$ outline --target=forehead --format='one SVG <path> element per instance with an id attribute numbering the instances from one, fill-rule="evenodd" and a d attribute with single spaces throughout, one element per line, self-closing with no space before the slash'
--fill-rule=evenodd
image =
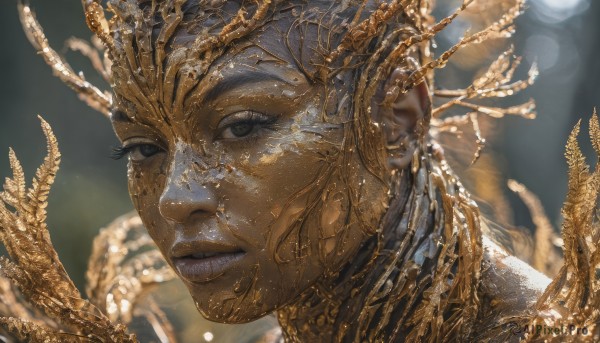
<path id="1" fill-rule="evenodd" d="M 163 74 L 158 76 L 163 78 L 161 87 L 145 90 L 140 88 L 139 93 L 133 96 L 151 98 L 133 102 L 129 100 L 132 96 L 131 87 L 114 87 L 120 116 L 113 116 L 113 120 L 126 116 L 128 120 L 155 126 L 186 118 L 197 108 L 234 89 L 250 84 L 269 83 L 273 86 L 273 81 L 292 87 L 305 88 L 311 83 L 298 65 L 299 59 L 294 54 L 294 49 L 299 50 L 297 46 L 291 48 L 282 42 L 286 34 L 278 25 L 269 25 L 249 36 L 230 45 L 210 65 L 204 73 L 198 72 L 198 60 L 188 54 L 188 50 L 194 42 L 196 36 L 190 33 L 179 31 L 174 38 L 167 55 Z M 264 91 L 266 87 L 251 87 L 252 92 Z M 121 83 L 125 80 L 115 80 Z"/>
<path id="2" fill-rule="evenodd" d="M 198 113 L 210 111 L 220 113 L 222 108 L 233 103 L 248 103 L 249 99 L 261 99 L 276 103 L 279 98 L 288 98 L 290 102 L 294 101 L 293 96 L 307 92 L 311 85 L 302 73 L 288 60 L 281 58 L 275 58 L 271 55 L 256 47 L 250 47 L 234 55 L 224 55 L 222 60 L 215 62 L 209 71 L 187 95 L 181 106 L 169 106 L 160 99 L 157 106 L 147 102 L 140 109 L 139 104 L 132 109 L 119 109 L 119 116 L 113 116 L 113 121 L 118 119 L 143 124 L 157 128 L 171 125 L 177 122 L 184 124 L 194 120 Z M 181 88 L 177 92 L 184 92 Z M 156 113 L 157 107 L 160 112 Z"/>
<path id="3" fill-rule="evenodd" d="M 322 19 L 328 11 L 319 1 L 292 1 L 280 3 L 264 22 L 245 34 L 225 45 L 195 53 L 199 40 L 222 40 L 222 34 L 238 13 L 240 6 L 239 1 L 220 1 L 214 7 L 193 1 L 184 2 L 183 13 L 179 22 L 163 15 L 162 24 L 152 26 L 150 39 L 139 40 L 139 29 L 143 30 L 144 26 L 137 23 L 138 19 L 131 19 L 128 25 L 117 30 L 117 39 L 121 40 L 126 52 L 124 60 L 114 62 L 113 84 L 118 108 L 128 113 L 145 114 L 149 112 L 159 112 L 162 117 L 180 116 L 192 102 L 192 94 L 198 102 L 199 93 L 230 74 L 268 69 L 275 74 L 279 73 L 288 74 L 294 69 L 313 81 L 313 67 L 322 64 L 325 46 L 315 37 L 319 35 L 327 36 L 330 25 L 326 25 Z M 133 31 L 137 51 L 127 52 L 126 46 L 131 43 L 131 31 Z M 164 62 L 160 63 L 161 47 L 164 51 Z M 136 65 L 130 65 L 133 59 L 142 60 Z M 144 58 L 153 62 L 148 66 L 143 63 Z M 293 75 L 290 79 L 295 80 L 299 76 Z M 156 78 L 158 82 L 146 82 Z M 180 104 L 169 104 L 178 100 Z M 247 73 L 246 80 L 253 73 Z M 152 43 L 144 47 L 148 40 Z M 146 74 L 156 72 L 156 76 Z M 155 116 L 159 113 L 148 113 Z M 146 17 L 151 12 L 145 12 Z"/>

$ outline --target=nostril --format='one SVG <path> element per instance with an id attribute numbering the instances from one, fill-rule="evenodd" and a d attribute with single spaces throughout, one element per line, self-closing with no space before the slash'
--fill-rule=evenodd
<path id="1" fill-rule="evenodd" d="M 159 200 L 159 211 L 162 217 L 173 222 L 182 223 L 189 219 L 193 214 L 202 213 L 205 215 L 215 215 L 218 208 L 218 204 L 215 199 L 213 187 L 194 183 L 186 183 L 168 182 L 164 191 Z"/>

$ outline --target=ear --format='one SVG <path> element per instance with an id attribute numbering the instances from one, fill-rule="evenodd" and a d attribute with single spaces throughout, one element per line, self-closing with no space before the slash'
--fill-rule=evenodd
<path id="1" fill-rule="evenodd" d="M 417 137 L 416 132 L 418 123 L 424 118 L 430 110 L 431 101 L 427 85 L 424 81 L 404 94 L 399 94 L 395 100 L 390 104 L 383 103 L 383 99 L 392 89 L 396 85 L 401 84 L 411 74 L 405 69 L 396 68 L 390 75 L 381 89 L 383 94 L 376 97 L 377 103 L 373 107 L 377 109 L 373 114 L 373 119 L 381 125 L 388 154 L 388 163 L 391 169 L 403 169 L 408 167 L 417 144 Z"/>

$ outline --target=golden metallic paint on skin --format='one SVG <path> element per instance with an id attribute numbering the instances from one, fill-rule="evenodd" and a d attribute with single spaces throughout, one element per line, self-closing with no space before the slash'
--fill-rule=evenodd
<path id="1" fill-rule="evenodd" d="M 182 187 L 186 185 L 186 183 L 190 181 L 189 179 L 194 177 L 189 176 L 190 171 L 188 169 L 184 169 L 186 170 L 178 177 L 171 174 L 169 177 L 169 181 L 167 181 L 169 185 L 174 184 L 178 185 L 176 186 L 178 187 Z M 254 156 L 251 160 L 250 158 L 247 159 L 244 167 L 248 167 L 248 165 L 252 165 L 254 170 L 254 174 L 261 174 L 261 169 L 260 167 L 261 163 L 256 163 L 255 162 L 253 166 L 251 161 L 255 160 Z M 209 302 L 208 307 L 214 309 L 212 310 L 217 310 L 219 306 L 212 306 L 210 305 L 212 301 L 215 301 L 219 299 L 224 299 L 222 298 L 227 297 L 227 295 L 223 293 L 216 295 L 213 297 L 212 295 Z M 191 164 L 189 160 L 182 160 L 184 161 L 179 161 L 177 160 L 171 163 L 174 165 L 179 166 L 184 166 L 189 165 Z M 219 187 L 222 191 L 226 186 L 223 184 L 227 182 L 227 177 L 224 177 L 220 187 Z M 298 153 L 293 153 L 293 149 L 286 149 L 286 153 L 288 154 L 292 153 L 292 155 L 296 155 Z M 267 168 L 266 173 L 268 175 L 272 174 L 273 172 L 272 168 Z M 291 246 L 293 247 L 290 248 L 286 250 L 291 252 L 298 249 L 298 247 Z M 292 162 L 290 163 L 286 163 L 286 165 L 294 166 L 299 164 L 296 162 Z M 289 215 L 281 216 L 280 214 L 279 218 L 288 218 L 294 215 Z M 175 153 L 176 157 L 180 151 L 184 149 L 178 148 Z M 243 170 L 243 168 L 236 168 L 235 163 L 232 167 L 236 170 Z M 306 158 L 302 158 L 297 161 L 301 161 L 306 164 Z M 302 141 L 305 146 L 307 142 L 306 139 L 303 139 L 299 141 Z M 226 204 L 222 207 L 224 207 L 224 212 L 227 212 L 227 206 Z M 267 294 L 269 293 L 265 289 L 265 291 L 259 293 L 262 294 Z M 222 316 L 221 315 L 217 315 L 219 319 L 223 320 Z M 139 188 L 144 188 L 144 184 L 140 184 Z M 278 291 L 277 287 L 274 289 L 269 290 L 271 291 Z M 140 207 L 144 208 L 144 204 L 140 204 Z M 303 205 L 300 209 L 301 210 L 305 209 Z M 207 290 L 203 288 L 203 292 L 207 292 Z M 303 136 L 307 136 L 305 135 L 300 135 L 300 137 L 304 138 Z M 170 180 L 170 179 L 175 177 L 175 180 Z M 312 241 L 316 242 L 318 240 L 314 239 Z M 164 241 L 159 238 L 158 241 Z M 300 139 L 296 138 L 296 142 Z M 287 175 L 284 176 L 286 176 L 286 180 L 284 181 L 287 181 Z M 258 276 L 253 279 L 258 279 Z M 290 188 L 288 187 L 281 187 L 284 188 Z M 311 138 L 315 140 L 315 137 Z M 298 145 L 298 142 L 294 144 Z M 206 182 L 206 179 L 202 181 Z M 137 179 L 135 178 L 135 176 L 133 180 Z M 302 275 L 306 275 L 304 274 L 302 273 Z M 206 311 L 202 311 L 205 312 L 206 315 Z M 299 133 L 295 134 L 298 135 Z M 313 149 L 308 149 L 311 150 Z M 264 156 L 266 155 L 261 155 Z M 264 193 L 263 196 L 264 198 Z"/>
<path id="2" fill-rule="evenodd" d="M 367 123 L 366 132 L 344 130 L 344 139 L 357 139 L 339 149 L 341 142 L 340 135 L 311 136 L 306 130 L 326 117 L 319 108 L 330 108 L 317 96 L 328 91 L 313 92 L 316 87 L 303 84 L 298 71 L 290 71 L 293 61 L 288 53 L 269 46 L 271 51 L 243 47 L 238 55 L 246 61 L 217 59 L 192 93 L 172 106 L 170 102 L 163 101 L 168 113 L 161 113 L 170 123 L 156 123 L 156 127 L 171 145 L 174 139 L 182 139 L 192 148 L 185 158 L 169 157 L 167 180 L 157 189 L 151 177 L 135 182 L 134 189 L 153 188 L 152 196 L 140 197 L 136 203 L 150 231 L 161 245 L 169 246 L 168 230 L 176 229 L 156 213 L 157 195 L 166 185 L 185 189 L 188 181 L 211 185 L 212 191 L 222 195 L 219 212 L 225 216 L 228 231 L 219 226 L 216 232 L 250 250 L 251 259 L 262 261 L 256 264 L 241 263 L 235 270 L 245 275 L 236 280 L 218 281 L 227 287 L 201 288 L 188 284 L 202 312 L 210 318 L 226 321 L 242 321 L 249 316 L 263 314 L 285 303 L 280 312 L 280 322 L 289 341 L 340 340 L 347 334 L 369 336 L 371 331 L 393 335 L 398 329 L 387 322 L 392 311 L 396 311 L 400 299 L 413 302 L 424 289 L 419 285 L 435 275 L 439 284 L 445 284 L 449 267 L 462 268 L 465 275 L 455 283 L 464 282 L 462 293 L 452 295 L 466 302 L 468 312 L 477 304 L 475 291 L 467 285 L 478 280 L 479 246 L 477 211 L 439 155 L 436 160 L 432 156 L 419 137 L 402 136 L 414 123 L 397 114 L 424 102 L 407 95 L 408 103 L 391 101 L 394 105 L 377 114 L 382 118 L 380 127 Z M 220 170 L 210 173 L 185 170 L 184 178 L 171 175 L 176 165 L 185 168 L 198 158 L 197 137 L 216 127 L 219 117 L 249 107 L 273 113 L 288 113 L 295 123 L 290 126 L 291 134 L 283 135 L 276 133 L 267 135 L 272 143 L 253 143 L 252 153 L 233 154 L 226 162 L 235 172 L 235 181 Z M 225 93 L 215 101 L 202 102 L 206 90 L 232 73 L 238 73 L 256 66 L 299 81 L 294 87 L 284 84 L 267 82 L 259 88 L 241 87 Z M 381 137 L 381 127 L 390 144 L 398 143 L 389 159 L 389 167 L 408 168 L 399 174 L 391 174 L 376 163 L 387 158 Z M 330 193 L 311 201 L 313 193 L 322 194 L 333 181 L 351 204 L 343 207 Z M 369 328 L 377 307 L 363 308 L 369 302 L 388 298 L 381 322 Z M 435 273 L 433 269 L 421 270 L 425 253 L 432 258 L 439 256 L 439 267 L 447 268 L 445 273 Z M 352 257 L 363 262 L 365 270 L 349 270 L 339 275 L 339 269 Z M 137 117 L 148 123 L 160 117 L 156 108 L 141 109 Z M 390 197 L 410 205 L 399 213 L 386 213 Z M 253 38 L 258 46 L 272 41 L 273 30 Z M 258 60 L 270 57 L 273 50 L 281 54 L 266 68 Z M 293 289 L 282 287 L 271 275 L 282 275 Z M 236 295 L 248 277 L 253 279 L 243 297 Z M 359 157 L 354 144 L 372 148 Z M 253 209 L 258 215 L 252 218 L 242 214 L 244 207 Z M 375 243 L 366 241 L 367 234 L 378 234 Z M 398 292 L 396 302 L 389 300 L 387 292 Z M 219 142 L 208 148 L 225 149 L 226 143 Z M 396 219 L 402 217 L 397 225 L 379 226 Z M 354 315 L 349 317 L 340 310 L 342 304 Z M 396 179 L 395 189 L 390 192 L 390 176 Z M 392 270 L 403 275 L 395 280 L 389 276 Z M 315 171 L 327 176 L 322 179 L 316 179 Z M 175 46 L 172 55 L 185 52 Z M 317 260 L 311 257 L 311 251 L 319 251 Z M 370 283 L 366 275 L 376 278 L 376 284 Z M 306 222 L 294 228 L 294 223 L 302 219 Z M 299 301 L 290 295 L 301 292 Z M 347 220 L 336 227 L 339 217 Z M 408 332 L 403 326 L 399 338 Z M 460 261 L 454 259 L 458 253 L 464 258 Z M 202 301 L 208 292 L 207 306 Z M 416 128 L 426 132 L 427 125 Z M 262 245 L 268 249 L 251 250 Z M 333 156 L 324 160 L 315 156 Z M 139 103 L 135 97 L 123 96 Z M 264 230 L 262 237 L 254 231 Z M 223 150 L 224 156 L 234 150 Z M 228 298 L 226 306 L 219 302 Z M 213 121 L 203 121 L 205 115 Z"/>

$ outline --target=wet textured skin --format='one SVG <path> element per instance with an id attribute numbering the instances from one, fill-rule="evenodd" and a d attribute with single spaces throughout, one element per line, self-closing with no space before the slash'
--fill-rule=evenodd
<path id="1" fill-rule="evenodd" d="M 511 332 L 511 324 L 521 326 L 531 324 L 522 320 L 531 314 L 537 300 L 542 294 L 550 282 L 550 279 L 524 262 L 509 254 L 505 250 L 489 239 L 484 237 L 483 241 L 484 253 L 482 264 L 482 278 L 480 289 L 482 303 L 479 316 L 479 321 L 476 325 L 477 329 L 476 339 L 480 341 L 495 342 L 518 342 L 522 335 L 517 335 Z"/>
<path id="2" fill-rule="evenodd" d="M 325 323 L 316 328 L 308 328 L 304 325 L 323 315 L 335 318 L 337 314 L 327 313 L 332 302 L 337 303 L 336 310 L 357 311 L 364 306 L 354 292 L 369 292 L 338 273 L 354 261 L 371 261 L 374 249 L 373 241 L 359 224 L 361 220 L 374 228 L 380 225 L 389 201 L 389 179 L 383 184 L 365 169 L 357 154 L 352 154 L 348 175 L 330 171 L 327 167 L 342 148 L 343 132 L 340 98 L 344 86 L 332 89 L 307 80 L 288 50 L 280 42 L 284 31 L 268 30 L 253 37 L 252 42 L 242 42 L 216 60 L 203 78 L 181 113 L 165 113 L 161 122 L 138 107 L 134 113 L 116 110 L 111 118 L 117 136 L 130 151 L 129 188 L 135 206 L 154 241 L 189 289 L 201 313 L 210 320 L 231 323 L 247 322 L 277 310 L 285 314 L 279 319 L 295 329 L 290 331 L 297 341 L 332 341 L 340 328 L 355 325 L 352 321 Z M 429 111 L 429 97 L 424 83 L 399 98 L 390 106 L 380 105 L 384 93 L 403 73 L 397 69 L 390 76 L 373 103 L 373 119 L 381 124 L 383 136 L 378 145 L 387 154 L 389 173 L 410 168 L 417 124 Z M 496 304 L 512 303 L 501 311 L 480 311 L 482 327 L 498 327 L 499 317 L 524 315 L 545 286 L 535 287 L 527 281 L 528 265 L 501 263 L 505 255 L 490 252 L 487 245 L 483 261 L 481 285 L 477 285 L 480 299 Z M 222 270 L 198 278 L 181 272 L 175 258 L 201 251 L 236 253 L 235 261 Z M 360 185 L 361 201 L 351 206 L 346 183 Z M 386 243 L 400 242 L 405 234 L 402 227 L 386 235 Z M 424 260 L 417 249 L 402 264 L 409 265 L 414 260 Z M 321 198 L 320 211 L 310 211 L 306 205 L 315 203 L 315 197 Z M 180 34 L 174 42 L 184 45 L 192 38 Z M 432 221 L 425 221 L 418 231 L 431 232 Z M 332 299 L 308 306 L 299 302 L 316 299 Z M 401 150 L 385 150 L 384 145 L 401 145 Z M 248 130 L 248 117 L 258 121 Z"/>
<path id="3" fill-rule="evenodd" d="M 212 67 L 197 89 L 200 102 L 193 105 L 185 119 L 176 114 L 170 117 L 170 122 L 156 123 L 144 120 L 144 113 L 135 113 L 139 120 L 132 119 L 117 111 L 112 117 L 114 129 L 125 147 L 132 147 L 129 165 L 129 186 L 133 201 L 150 234 L 173 267 L 178 270 L 172 261 L 177 249 L 244 251 L 244 256 L 227 270 L 199 280 L 182 277 L 202 313 L 211 320 L 229 322 L 244 322 L 258 318 L 288 303 L 325 273 L 336 270 L 356 252 L 366 236 L 355 223 L 342 228 L 344 222 L 353 216 L 348 210 L 341 181 L 334 176 L 323 180 L 325 166 L 340 149 L 342 137 L 342 125 L 320 120 L 324 88 L 311 84 L 295 66 L 289 53 L 281 45 L 265 43 L 274 39 L 269 35 L 257 38 L 277 59 L 254 46 L 237 53 L 226 54 Z M 323 205 L 325 210 L 322 216 L 309 215 L 301 229 L 284 236 L 315 194 L 321 194 L 326 187 L 329 198 Z M 236 138 L 234 131 L 247 120 L 249 115 L 260 116 L 266 123 L 256 123 L 249 134 Z M 364 196 L 366 203 L 386 198 L 383 188 L 370 187 Z M 365 184 L 376 184 L 355 159 L 353 180 L 366 179 Z M 371 208 L 373 218 L 381 217 L 383 202 L 378 208 Z M 324 224 L 324 233 L 310 228 L 317 226 L 315 220 Z M 147 157 L 143 154 L 149 149 L 157 149 L 153 155 Z"/>

